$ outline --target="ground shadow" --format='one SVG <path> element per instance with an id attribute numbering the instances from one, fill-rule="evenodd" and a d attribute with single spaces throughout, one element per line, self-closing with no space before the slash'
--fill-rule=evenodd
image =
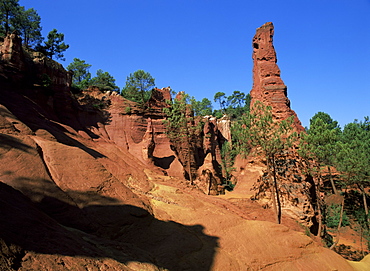
<path id="1" fill-rule="evenodd" d="M 215 251 L 218 246 L 218 237 L 205 235 L 203 225 L 184 225 L 171 221 L 162 221 L 157 219 L 146 209 L 131 205 L 122 205 L 115 199 L 90 192 L 68 191 L 69 197 L 74 199 L 78 204 L 71 204 L 51 195 L 44 196 L 39 203 L 32 202 L 25 195 L 0 181 L 0 236 L 6 243 L 20 246 L 24 250 L 44 254 L 71 256 L 80 256 L 98 259 L 103 258 L 111 258 L 123 264 L 130 262 L 152 263 L 159 267 L 171 270 L 210 270 L 213 262 Z M 32 193 L 40 193 L 39 198 L 43 192 L 36 189 Z M 78 219 L 84 222 L 77 223 Z"/>
<path id="2" fill-rule="evenodd" d="M 28 97 L 17 92 L 16 90 L 12 91 L 7 91 L 3 90 L 1 92 L 4 98 L 1 102 L 12 114 L 30 128 L 34 132 L 40 129 L 45 130 L 57 139 L 58 142 L 68 145 L 78 147 L 91 155 L 95 158 L 105 157 L 104 155 L 86 146 L 73 138 L 73 134 L 64 127 L 63 125 L 69 126 L 76 131 L 83 131 L 90 137 L 95 139 L 100 137 L 88 129 L 88 127 L 92 127 L 99 128 L 99 123 L 109 124 L 111 115 L 105 110 L 86 111 L 84 107 L 79 106 L 76 101 L 71 100 L 70 104 L 64 105 L 61 100 L 62 105 L 52 107 L 51 109 L 49 105 L 43 103 L 42 99 L 33 101 L 31 98 L 36 99 L 35 97 Z M 4 110 L 0 110 L 0 114 L 5 116 L 9 113 Z"/>
<path id="3" fill-rule="evenodd" d="M 31 146 L 28 145 L 21 142 L 21 140 L 13 136 L 4 134 L 0 134 L 0 143 L 1 149 L 4 149 L 4 151 L 8 150 L 12 148 L 18 149 L 22 151 L 27 152 L 31 150 L 32 149 Z M 0 151 L 0 155 L 1 157 L 1 153 Z"/>

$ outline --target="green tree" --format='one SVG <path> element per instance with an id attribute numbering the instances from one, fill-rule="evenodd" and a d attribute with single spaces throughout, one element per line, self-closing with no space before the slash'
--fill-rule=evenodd
<path id="1" fill-rule="evenodd" d="M 19 5 L 18 0 L 1 0 L 0 3 L 0 20 L 1 24 L 0 27 L 0 31 L 3 36 L 7 36 L 6 35 L 14 30 L 14 22 L 18 13 L 19 9 Z"/>
<path id="2" fill-rule="evenodd" d="M 14 27 L 18 30 L 23 41 L 23 43 L 26 47 L 35 46 L 42 42 L 42 38 L 41 31 L 42 29 L 40 25 L 41 21 L 41 18 L 33 8 L 27 10 L 21 5 L 18 10 L 17 15 L 14 21 Z"/>
<path id="3" fill-rule="evenodd" d="M 242 107 L 244 106 L 245 98 L 246 95 L 243 93 L 239 91 L 234 91 L 232 95 L 227 98 L 227 101 L 228 105 L 234 108 L 238 107 Z"/>
<path id="4" fill-rule="evenodd" d="M 204 98 L 200 101 L 197 101 L 193 96 L 190 100 L 194 113 L 197 116 L 202 116 L 211 115 L 212 113 L 212 104 L 210 100 L 206 98 Z"/>
<path id="5" fill-rule="evenodd" d="M 91 79 L 91 75 L 89 71 L 88 71 L 91 66 L 91 65 L 86 63 L 84 60 L 80 60 L 79 58 L 74 58 L 72 62 L 67 66 L 67 70 L 74 72 L 73 73 L 72 82 L 73 86 L 79 89 L 85 89 L 87 88 L 89 84 Z"/>
<path id="6" fill-rule="evenodd" d="M 115 80 L 108 72 L 104 72 L 100 69 L 96 71 L 96 76 L 92 78 L 89 84 L 91 86 L 95 86 L 99 88 L 100 90 L 105 91 L 119 91 L 119 87 L 115 85 Z"/>
<path id="7" fill-rule="evenodd" d="M 242 116 L 232 127 L 232 133 L 234 137 L 234 142 L 239 153 L 247 155 L 261 155 L 265 157 L 267 164 L 267 177 L 266 187 L 270 189 L 273 203 L 273 207 L 275 214 L 276 222 L 280 224 L 281 222 L 281 210 L 280 191 L 277 171 L 279 170 L 279 164 L 276 162 L 277 158 L 283 157 L 296 139 L 296 135 L 293 131 L 292 125 L 294 120 L 293 117 L 280 121 L 274 121 L 271 107 L 264 105 L 261 101 L 256 101 L 251 111 Z"/>
<path id="8" fill-rule="evenodd" d="M 238 91 L 234 91 L 230 96 L 226 96 L 225 93 L 221 92 L 217 92 L 214 97 L 214 101 L 219 103 L 220 109 L 221 110 L 216 110 L 212 113 L 218 118 L 221 117 L 225 114 L 229 116 L 231 120 L 232 119 L 236 119 L 240 117 L 242 115 L 248 112 L 250 108 L 250 103 L 251 99 L 250 94 L 246 94 L 242 92 Z"/>
<path id="9" fill-rule="evenodd" d="M 172 144 L 171 148 L 173 148 L 185 170 L 185 178 L 189 179 L 192 185 L 195 175 L 195 173 L 191 171 L 195 164 L 195 158 L 191 155 L 195 153 L 194 152 L 193 140 L 195 133 L 196 128 L 193 121 L 191 106 L 189 106 L 189 95 L 181 92 L 172 100 L 166 102 L 170 105 L 168 108 L 164 108 L 164 113 L 168 116 L 164 122 L 166 133 Z"/>
<path id="10" fill-rule="evenodd" d="M 347 185 L 355 186 L 360 190 L 363 198 L 363 203 L 368 225 L 370 224 L 369 217 L 369 213 L 367 203 L 367 196 L 364 188 L 369 186 L 370 178 L 370 122 L 368 117 L 365 117 L 365 121 L 361 122 L 355 121 L 346 125 L 344 127 L 336 156 L 335 167 L 342 173 Z"/>
<path id="11" fill-rule="evenodd" d="M 223 92 L 217 92 L 214 96 L 214 102 L 218 102 L 220 107 L 220 109 L 224 114 L 225 112 L 226 101 L 227 97 L 226 99 L 226 94 Z"/>
<path id="12" fill-rule="evenodd" d="M 231 117 L 229 118 L 235 119 L 239 117 L 245 113 L 249 111 L 251 97 L 250 99 L 250 94 L 245 95 L 243 92 L 238 91 L 234 91 L 231 95 L 227 97 L 227 104 L 226 113 Z"/>
<path id="13" fill-rule="evenodd" d="M 323 208 L 325 204 L 321 199 L 319 193 L 322 183 L 322 178 L 325 167 L 328 171 L 329 178 L 334 194 L 337 194 L 337 190 L 331 173 L 331 168 L 336 163 L 334 158 L 337 152 L 339 139 L 341 131 L 337 121 L 334 121 L 329 114 L 322 112 L 317 112 L 310 120 L 310 126 L 306 132 L 302 132 L 300 136 L 301 138 L 298 152 L 301 157 L 305 160 L 308 167 L 308 173 L 313 176 L 318 180 L 315 184 L 316 198 L 316 211 L 318 214 L 318 223 L 319 223 L 317 235 L 321 237 L 323 221 L 323 217 L 328 215 L 327 211 Z M 344 200 L 342 203 L 342 209 L 344 206 Z"/>
<path id="14" fill-rule="evenodd" d="M 319 170 L 323 167 L 327 168 L 330 181 L 334 193 L 337 194 L 337 190 L 331 173 L 331 167 L 334 166 L 334 158 L 338 151 L 338 143 L 340 136 L 340 128 L 337 122 L 333 120 L 327 113 L 319 112 L 316 115 L 310 119 L 310 127 L 307 131 L 307 133 L 302 133 L 300 145 L 299 152 L 301 156 L 307 159 L 311 159 L 315 161 L 320 165 Z"/>
<path id="15" fill-rule="evenodd" d="M 143 107 L 151 95 L 151 91 L 155 85 L 155 80 L 149 73 L 142 70 L 138 70 L 131 74 L 127 77 L 126 84 L 122 91 L 122 96 L 128 99 L 140 103 Z"/>
<path id="16" fill-rule="evenodd" d="M 38 45 L 36 49 L 40 51 L 46 55 L 48 57 L 53 58 L 54 55 L 58 59 L 65 60 L 64 58 L 64 54 L 63 54 L 69 47 L 69 45 L 65 44 L 64 41 L 64 34 L 62 33 L 58 33 L 56 29 L 54 29 L 48 33 L 46 42 L 45 40 L 43 45 Z"/>
<path id="17" fill-rule="evenodd" d="M 340 127 L 337 121 L 333 120 L 329 114 L 322 112 L 317 112 L 310 120 L 310 124 L 315 122 L 317 119 L 321 119 L 327 126 L 327 129 L 332 130 L 340 130 Z"/>
<path id="18" fill-rule="evenodd" d="M 221 165 L 224 177 L 227 183 L 229 182 L 232 176 L 232 172 L 236 169 L 233 167 L 235 159 L 236 153 L 235 149 L 232 146 L 231 142 L 225 142 L 222 146 L 220 154 L 221 154 Z"/>

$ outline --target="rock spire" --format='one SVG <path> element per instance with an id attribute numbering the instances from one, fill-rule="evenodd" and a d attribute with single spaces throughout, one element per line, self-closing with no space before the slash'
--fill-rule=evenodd
<path id="1" fill-rule="evenodd" d="M 252 106 L 255 101 L 259 100 L 264 104 L 272 107 L 273 115 L 276 120 L 283 120 L 293 115 L 295 119 L 294 122 L 297 131 L 302 131 L 304 130 L 295 112 L 290 107 L 290 102 L 287 96 L 287 88 L 280 76 L 280 70 L 277 64 L 276 52 L 273 45 L 274 26 L 270 21 L 257 29 L 252 43 L 253 49 L 253 54 L 252 56 L 254 64 L 253 69 L 253 87 L 250 93 L 252 100 Z"/>

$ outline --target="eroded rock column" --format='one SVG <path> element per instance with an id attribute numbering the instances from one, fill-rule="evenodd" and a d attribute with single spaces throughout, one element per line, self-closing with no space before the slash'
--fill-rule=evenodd
<path id="1" fill-rule="evenodd" d="M 252 100 L 251 107 L 258 100 L 264 104 L 272 107 L 273 115 L 276 120 L 282 120 L 294 115 L 294 125 L 299 132 L 304 130 L 295 112 L 290 107 L 290 102 L 287 96 L 287 88 L 280 76 L 280 70 L 277 64 L 276 52 L 273 45 L 274 26 L 270 21 L 257 29 L 252 43 L 253 49 L 253 54 L 252 56 L 254 65 L 253 68 L 253 87 L 250 93 Z"/>

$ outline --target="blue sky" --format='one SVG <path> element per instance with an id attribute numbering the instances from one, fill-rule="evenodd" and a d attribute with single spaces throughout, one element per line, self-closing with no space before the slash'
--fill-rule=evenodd
<path id="1" fill-rule="evenodd" d="M 71 46 L 65 53 L 66 61 L 61 62 L 65 67 L 76 57 L 81 59 L 92 65 L 90 71 L 94 76 L 97 69 L 109 72 L 116 80 L 116 84 L 122 88 L 128 75 L 139 69 L 149 72 L 156 80 L 156 86 L 160 88 L 169 86 L 176 91 L 184 91 L 199 100 L 205 97 L 212 100 L 215 93 L 221 91 L 229 95 L 235 90 L 248 93 L 252 86 L 252 39 L 257 28 L 267 22 L 273 22 L 275 27 L 274 45 L 276 50 L 282 79 L 288 87 L 288 97 L 291 101 L 291 106 L 297 113 L 304 126 L 309 126 L 309 120 L 316 112 L 321 111 L 328 113 L 343 126 L 352 121 L 369 115 L 370 91 L 370 0 L 286 0 L 282 1 L 272 0 L 257 1 L 237 0 L 110 0 L 103 1 L 93 0 L 20 0 L 20 4 L 28 8 L 34 7 L 40 16 L 44 36 L 54 28 L 65 34 L 65 42 Z"/>

